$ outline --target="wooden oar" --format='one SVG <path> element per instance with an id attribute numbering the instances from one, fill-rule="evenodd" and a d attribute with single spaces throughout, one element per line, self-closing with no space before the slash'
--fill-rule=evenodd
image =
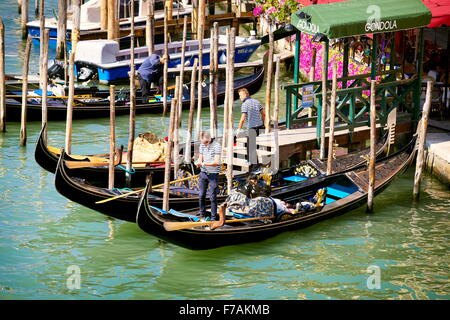
<path id="1" fill-rule="evenodd" d="M 86 167 L 86 168 L 90 167 L 94 167 L 108 165 L 109 161 L 101 162 L 91 162 L 73 161 L 66 161 L 66 165 L 70 168 L 82 168 Z M 154 162 L 134 162 L 132 163 L 133 165 L 138 164 L 156 164 L 165 163 L 160 161 L 156 161 Z M 115 163 L 115 167 L 116 166 L 120 163 Z M 122 162 L 121 164 L 126 164 Z"/>
<path id="2" fill-rule="evenodd" d="M 172 231 L 185 229 L 202 226 L 206 226 L 210 225 L 214 223 L 214 221 L 209 221 L 205 222 L 164 222 L 164 224 L 163 225 L 166 231 Z M 259 220 L 268 219 L 272 219 L 276 217 L 272 216 L 269 216 L 271 217 L 261 217 L 249 218 L 241 219 L 225 220 L 224 223 L 227 223 L 242 222 Z"/>
<path id="3" fill-rule="evenodd" d="M 103 99 L 105 98 L 95 97 L 90 97 L 79 95 L 80 96 L 75 95 L 74 98 L 77 99 L 98 99 L 98 100 Z M 66 96 L 49 96 L 46 98 L 53 99 L 67 99 L 70 97 Z M 24 96 L 20 95 L 12 95 L 11 94 L 4 96 L 7 98 L 21 98 Z M 27 95 L 26 98 L 42 98 L 42 96 Z"/>
<path id="4" fill-rule="evenodd" d="M 143 188 L 137 190 L 120 195 L 116 196 L 103 200 L 95 202 L 97 204 L 99 204 L 107 202 L 115 199 L 124 197 L 129 195 L 138 193 L 143 191 L 145 189 Z M 200 175 L 196 175 L 189 177 L 180 179 L 178 180 L 170 181 L 169 184 L 173 184 L 178 182 L 182 182 L 191 179 L 196 178 Z M 162 184 L 164 183 L 153 186 L 152 185 L 152 189 L 161 187 L 165 184 Z"/>

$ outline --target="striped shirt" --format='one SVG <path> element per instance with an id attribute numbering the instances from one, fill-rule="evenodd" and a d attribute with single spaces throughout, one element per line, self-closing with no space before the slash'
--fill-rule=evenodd
<path id="1" fill-rule="evenodd" d="M 241 113 L 246 113 L 247 115 L 248 124 L 248 128 L 252 128 L 259 127 L 263 125 L 262 117 L 260 112 L 263 108 L 263 107 L 259 101 L 255 99 L 248 97 L 250 98 L 245 99 L 241 107 Z"/>
<path id="2" fill-rule="evenodd" d="M 215 141 L 212 141 L 209 145 L 200 144 L 199 152 L 203 157 L 203 162 L 206 163 L 213 163 L 215 160 L 215 156 L 219 156 L 220 159 L 221 151 L 221 147 L 219 143 Z M 203 166 L 201 167 L 201 171 L 208 173 L 219 173 L 220 171 L 220 164 L 217 166 Z"/>

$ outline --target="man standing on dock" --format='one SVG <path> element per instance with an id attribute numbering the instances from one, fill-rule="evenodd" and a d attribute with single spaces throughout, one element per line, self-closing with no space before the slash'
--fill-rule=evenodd
<path id="1" fill-rule="evenodd" d="M 265 111 L 262 105 L 258 100 L 251 98 L 249 93 L 246 88 L 242 88 L 237 91 L 242 102 L 241 111 L 241 116 L 239 124 L 237 130 L 237 135 L 238 137 L 246 120 L 248 124 L 247 152 L 250 165 L 251 163 L 250 171 L 252 171 L 252 166 L 257 163 L 256 143 L 256 139 L 263 131 L 265 129 L 264 124 L 265 118 L 266 116 Z"/>
<path id="2" fill-rule="evenodd" d="M 137 71 L 142 95 L 142 100 L 148 100 L 149 96 L 150 88 L 152 82 L 157 86 L 157 94 L 161 93 L 162 89 L 163 81 L 163 67 L 165 62 L 165 58 L 155 54 L 151 54 L 148 58 L 147 57 Z"/>
<path id="3" fill-rule="evenodd" d="M 201 216 L 206 220 L 216 221 L 217 209 L 218 177 L 220 170 L 220 165 L 221 147 L 219 143 L 213 139 L 208 131 L 202 131 L 200 134 L 200 143 L 199 156 L 196 164 L 201 170 L 199 178 L 199 187 L 200 191 L 199 200 L 199 204 Z M 209 216 L 206 211 L 206 195 L 209 185 L 211 194 L 209 196 L 211 203 L 211 215 Z"/>

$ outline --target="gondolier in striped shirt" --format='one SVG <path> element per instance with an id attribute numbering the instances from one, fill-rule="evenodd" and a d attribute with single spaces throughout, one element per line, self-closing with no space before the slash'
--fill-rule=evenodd
<path id="1" fill-rule="evenodd" d="M 247 150 L 248 159 L 251 165 L 257 164 L 256 143 L 256 137 L 260 135 L 263 131 L 265 118 L 266 116 L 265 111 L 262 105 L 257 99 L 251 98 L 249 93 L 246 88 L 238 89 L 239 97 L 242 102 L 241 111 L 241 116 L 239 124 L 237 130 L 237 135 L 238 137 L 247 119 L 248 127 Z"/>
<path id="2" fill-rule="evenodd" d="M 200 212 L 203 219 L 215 221 L 217 213 L 217 199 L 218 185 L 217 183 L 220 170 L 220 165 L 221 147 L 219 143 L 213 139 L 208 131 L 202 131 L 200 134 L 200 141 L 199 156 L 196 164 L 201 170 L 199 178 L 199 190 L 200 188 L 199 202 Z M 211 203 L 211 211 L 210 216 L 206 211 L 206 194 L 208 189 L 208 185 L 211 193 L 209 196 Z"/>

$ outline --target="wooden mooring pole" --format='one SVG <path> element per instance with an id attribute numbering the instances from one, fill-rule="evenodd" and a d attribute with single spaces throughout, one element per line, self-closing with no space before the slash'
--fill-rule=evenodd
<path id="1" fill-rule="evenodd" d="M 44 1 L 42 0 L 35 0 L 35 5 L 34 9 L 35 17 L 39 17 L 39 12 L 40 12 L 39 10 L 40 6 L 40 2 Z"/>
<path id="2" fill-rule="evenodd" d="M 66 43 L 67 18 L 67 0 L 58 0 L 58 10 L 57 33 L 57 37 L 56 58 L 58 59 L 62 59 L 65 57 Z M 67 149 L 66 152 L 68 152 Z"/>
<path id="3" fill-rule="evenodd" d="M 267 69 L 266 73 L 267 77 L 266 84 L 266 88 L 265 111 L 266 116 L 265 119 L 265 133 L 270 133 L 270 117 L 271 111 L 270 113 L 272 85 L 273 73 L 273 60 L 274 54 L 273 50 L 274 44 L 273 25 L 270 20 L 269 29 L 269 44 L 267 64 Z"/>
<path id="4" fill-rule="evenodd" d="M 5 74 L 5 48 L 4 39 L 5 35 L 4 28 L 4 24 L 2 19 L 0 16 L 0 132 L 6 132 L 6 97 Z"/>
<path id="5" fill-rule="evenodd" d="M 186 140 L 185 155 L 184 162 L 187 163 L 191 163 L 192 154 L 191 150 L 191 146 L 193 127 L 193 121 L 195 109 L 195 100 L 196 76 L 198 60 L 199 59 L 195 58 L 191 74 L 190 95 L 191 99 L 190 100 L 190 105 L 188 123 L 187 135 Z"/>
<path id="6" fill-rule="evenodd" d="M 315 68 L 316 62 L 317 52 L 316 48 L 313 48 L 312 51 L 312 60 L 310 72 L 309 77 L 309 79 L 312 83 L 315 79 L 315 74 L 316 66 Z M 308 109 L 308 116 L 310 119 L 313 115 L 313 108 L 311 107 L 309 108 Z M 310 121 L 308 122 L 308 126 L 312 126 L 314 122 Z"/>
<path id="7" fill-rule="evenodd" d="M 168 12 L 167 7 L 165 7 L 164 24 L 164 54 L 165 60 L 163 68 L 163 117 L 165 117 L 167 110 L 167 90 L 168 84 L 167 86 L 168 78 L 168 26 L 168 20 L 167 22 L 168 16 L 167 18 Z"/>
<path id="8" fill-rule="evenodd" d="M 72 138 L 73 113 L 74 99 L 74 84 L 75 80 L 74 69 L 74 57 L 75 53 L 71 50 L 69 57 L 69 64 L 68 68 L 69 74 L 69 91 L 68 93 L 69 97 L 67 103 L 66 126 L 65 147 L 65 151 L 67 154 L 71 154 Z"/>
<path id="9" fill-rule="evenodd" d="M 199 60 L 198 83 L 197 96 L 198 94 L 197 103 L 197 130 L 196 139 L 199 139 L 199 135 L 202 130 L 201 117 L 202 106 L 202 102 L 203 98 L 202 99 L 203 77 L 203 40 L 204 32 L 203 25 L 199 23 L 198 30 L 198 42 L 199 46 L 198 54 Z"/>
<path id="10" fill-rule="evenodd" d="M 328 145 L 327 168 L 327 176 L 333 173 L 332 167 L 333 161 L 333 154 L 334 136 L 335 128 L 336 106 L 336 101 L 337 79 L 337 66 L 335 62 L 333 65 L 333 73 L 332 88 L 330 106 L 330 125 Z"/>
<path id="11" fill-rule="evenodd" d="M 31 36 L 29 35 L 26 43 L 24 61 L 22 79 L 22 94 L 21 117 L 20 141 L 20 146 L 25 146 L 27 138 L 27 102 L 28 80 L 29 62 L 31 46 Z"/>
<path id="12" fill-rule="evenodd" d="M 131 19 L 131 31 L 130 38 L 131 36 L 130 57 L 130 84 L 129 88 L 130 92 L 130 108 L 129 131 L 129 136 L 127 152 L 126 175 L 126 184 L 128 187 L 131 183 L 132 165 L 133 151 L 133 147 L 135 136 L 135 124 L 136 102 L 135 77 L 135 73 L 134 44 L 134 14 L 132 14 Z M 134 13 L 134 1 L 131 1 L 131 12 Z"/>
<path id="13" fill-rule="evenodd" d="M 44 12 L 44 0 L 41 0 L 39 6 L 40 4 L 40 10 L 39 8 L 40 13 L 39 18 L 40 40 L 40 53 L 39 64 L 40 62 L 39 69 L 39 74 L 43 74 L 43 56 L 44 46 L 42 45 L 44 42 L 45 19 Z M 40 89 L 44 89 L 43 88 L 42 76 L 39 85 L 40 85 Z"/>
<path id="14" fill-rule="evenodd" d="M 276 57 L 275 76 L 275 80 L 274 87 L 275 85 L 274 100 L 274 107 L 272 121 L 273 119 L 273 140 L 274 144 L 272 152 L 271 151 L 272 157 L 272 170 L 274 174 L 278 172 L 279 168 L 280 159 L 279 154 L 279 142 L 278 127 L 279 107 L 280 85 L 280 57 L 278 56 Z"/>
<path id="15" fill-rule="evenodd" d="M 225 74 L 226 78 L 225 85 L 225 91 L 223 117 L 223 126 L 222 143 L 222 147 L 221 158 L 222 158 L 226 157 L 227 151 L 228 123 L 229 125 L 228 119 L 229 95 L 230 97 L 229 86 L 229 80 L 228 73 L 229 67 L 228 58 L 226 61 L 226 69 Z M 230 30 L 228 26 L 226 30 L 226 36 L 227 40 L 226 49 L 228 53 L 230 50 L 230 43 L 229 39 L 230 35 Z"/>
<path id="16" fill-rule="evenodd" d="M 170 184 L 171 162 L 171 158 L 173 146 L 173 141 L 175 121 L 177 104 L 177 99 L 178 98 L 174 97 L 171 102 L 170 118 L 169 125 L 169 131 L 166 151 L 165 168 L 164 176 L 163 197 L 163 210 L 169 210 L 169 190 Z"/>
<path id="17" fill-rule="evenodd" d="M 22 39 L 27 39 L 27 35 L 28 35 L 27 31 L 28 15 L 29 0 L 22 0 L 21 9 L 21 35 Z"/>
<path id="18" fill-rule="evenodd" d="M 47 91 L 48 79 L 48 58 L 49 46 L 48 48 L 49 42 L 49 31 L 47 28 L 44 32 L 43 40 L 40 44 L 41 47 L 43 47 L 42 66 L 42 72 L 40 75 L 40 81 L 42 84 L 42 96 L 41 100 L 42 122 L 42 128 L 44 128 L 43 137 L 44 142 L 47 146 L 47 139 L 48 125 L 47 127 L 48 119 Z M 45 0 L 41 0 L 42 3 Z"/>
<path id="19" fill-rule="evenodd" d="M 425 149 L 426 135 L 428 123 L 429 114 L 431 106 L 431 98 L 433 87 L 432 81 L 427 81 L 426 99 L 423 108 L 422 114 L 422 118 L 420 122 L 420 126 L 418 138 L 418 145 L 416 163 L 413 192 L 413 197 L 414 201 L 419 200 L 420 192 L 420 183 L 424 164 L 425 160 Z"/>
<path id="20" fill-rule="evenodd" d="M 180 101 L 178 100 L 179 96 L 181 77 L 177 75 L 176 80 L 176 86 L 174 91 L 174 95 L 177 99 L 177 103 L 175 107 L 174 131 L 173 144 L 173 156 L 174 172 L 174 176 L 175 180 L 179 169 L 179 131 L 181 123 L 181 109 L 182 105 L 180 105 Z"/>
<path id="21" fill-rule="evenodd" d="M 108 189 L 114 189 L 114 182 L 115 174 L 114 176 L 115 168 L 114 164 L 115 152 L 115 143 L 116 139 L 115 134 L 115 86 L 111 84 L 110 89 L 110 123 L 109 146 L 109 155 L 108 178 Z"/>
<path id="22" fill-rule="evenodd" d="M 325 159 L 325 130 L 327 110 L 327 74 L 326 70 L 327 66 L 327 60 L 326 47 L 324 43 L 323 47 L 322 60 L 322 97 L 321 112 L 320 135 L 320 156 L 319 154 L 320 159 Z"/>
<path id="23" fill-rule="evenodd" d="M 147 0 L 148 2 L 148 14 L 146 22 L 146 43 L 148 50 L 148 55 L 150 56 L 154 51 L 154 22 L 155 24 L 154 17 L 154 0 Z"/>
<path id="24" fill-rule="evenodd" d="M 210 121 L 211 135 L 214 139 L 217 135 L 217 88 L 216 77 L 218 80 L 218 44 L 219 32 L 218 23 L 214 22 L 213 28 L 211 31 L 211 35 L 210 66 L 209 78 L 210 82 L 209 86 L 210 116 Z"/>
<path id="25" fill-rule="evenodd" d="M 373 212 L 373 203 L 375 183 L 375 166 L 376 152 L 375 148 L 376 136 L 376 80 L 371 80 L 370 105 L 370 148 L 368 168 L 368 176 L 369 180 L 368 187 L 367 212 Z"/>
<path id="26" fill-rule="evenodd" d="M 235 28 L 233 27 L 230 32 L 228 39 L 230 51 L 227 54 L 227 64 L 228 66 L 227 70 L 228 86 L 228 113 L 227 117 L 228 122 L 227 131 L 227 159 L 227 170 L 226 174 L 227 178 L 227 186 L 228 194 L 230 194 L 232 189 L 233 169 L 233 149 L 234 145 L 233 126 L 233 115 L 234 93 L 234 73 L 235 39 Z"/>
<path id="27" fill-rule="evenodd" d="M 76 53 L 76 47 L 80 37 L 80 31 L 81 9 L 81 0 L 72 0 L 72 24 L 73 24 L 71 33 L 72 51 Z"/>
<path id="28" fill-rule="evenodd" d="M 100 26 L 101 30 L 107 30 L 108 26 L 108 0 L 100 0 Z"/>
<path id="29" fill-rule="evenodd" d="M 118 22 L 117 13 L 117 9 L 116 0 L 108 0 L 107 19 L 107 39 L 110 40 L 114 40 L 118 41 L 118 30 L 117 26 Z"/>

